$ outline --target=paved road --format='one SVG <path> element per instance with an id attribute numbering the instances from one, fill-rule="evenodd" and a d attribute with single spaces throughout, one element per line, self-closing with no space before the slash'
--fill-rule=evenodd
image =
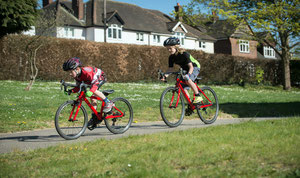
<path id="1" fill-rule="evenodd" d="M 91 141 L 97 139 L 112 139 L 124 137 L 131 135 L 139 135 L 156 133 L 161 132 L 168 132 L 176 130 L 183 130 L 193 128 L 197 128 L 227 124 L 234 124 L 243 122 L 251 120 L 256 121 L 275 119 L 279 118 L 240 118 L 238 119 L 219 119 L 214 123 L 210 125 L 206 125 L 199 120 L 184 120 L 182 124 L 178 127 L 174 128 L 170 128 L 163 123 L 162 121 L 145 123 L 133 123 L 129 130 L 123 134 L 112 134 L 106 129 L 105 125 L 101 125 L 101 126 L 92 131 L 86 130 L 85 134 L 76 140 L 65 140 L 59 136 L 55 129 L 48 129 L 32 131 L 23 132 L 10 134 L 0 134 L 0 153 L 7 153 L 15 151 L 26 151 L 41 148 L 45 148 L 50 146 L 54 146 L 60 144 L 68 144 L 78 142 L 82 142 Z"/>

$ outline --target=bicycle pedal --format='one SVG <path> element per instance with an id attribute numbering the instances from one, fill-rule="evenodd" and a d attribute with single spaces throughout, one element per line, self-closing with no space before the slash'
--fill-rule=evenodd
<path id="1" fill-rule="evenodd" d="M 91 131 L 95 129 L 97 126 L 98 125 L 94 124 L 91 126 L 86 127 Z"/>

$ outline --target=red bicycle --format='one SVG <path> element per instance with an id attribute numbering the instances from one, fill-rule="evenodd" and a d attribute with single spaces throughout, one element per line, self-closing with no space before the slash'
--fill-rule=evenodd
<path id="1" fill-rule="evenodd" d="M 79 87 L 80 88 L 77 99 L 67 101 L 60 106 L 57 111 L 55 117 L 55 126 L 57 131 L 60 136 L 67 140 L 76 139 L 80 137 L 85 131 L 87 127 L 88 123 L 88 115 L 86 110 L 83 104 L 83 100 L 96 116 L 100 120 L 104 120 L 106 126 L 109 131 L 115 134 L 119 134 L 123 133 L 128 130 L 132 123 L 133 119 L 133 110 L 131 105 L 128 100 L 120 97 L 111 100 L 114 104 L 112 110 L 108 113 L 103 113 L 103 109 L 105 105 L 104 101 L 101 98 L 93 96 L 89 97 L 99 100 L 102 104 L 99 112 L 91 105 L 89 101 L 85 95 L 86 89 L 91 86 L 81 83 Z M 63 86 L 65 92 L 69 86 L 72 87 L 76 86 L 75 84 L 67 83 L 62 80 L 61 83 L 61 90 Z M 103 94 L 107 96 L 115 91 L 113 90 L 103 90 Z M 95 128 L 89 128 L 91 130 Z"/>
<path id="2" fill-rule="evenodd" d="M 193 104 L 193 100 L 195 99 L 195 94 L 193 99 L 191 100 L 188 95 L 183 89 L 182 84 L 186 84 L 186 82 L 182 80 L 184 75 L 187 72 L 180 69 L 180 72 L 162 73 L 159 69 L 160 78 L 165 77 L 165 74 L 176 74 L 176 82 L 175 87 L 169 87 L 164 90 L 161 96 L 160 101 L 160 111 L 162 118 L 166 125 L 170 127 L 175 127 L 179 126 L 182 122 L 185 114 L 188 116 L 194 113 L 194 110 L 197 110 L 197 113 L 201 120 L 206 124 L 212 124 L 217 118 L 219 110 L 219 105 L 217 96 L 215 92 L 211 87 L 205 86 L 201 88 L 198 87 L 197 84 L 201 78 L 197 78 L 195 83 L 203 99 L 201 103 L 197 104 Z M 188 107 L 185 110 L 185 106 L 184 97 L 186 99 Z"/>

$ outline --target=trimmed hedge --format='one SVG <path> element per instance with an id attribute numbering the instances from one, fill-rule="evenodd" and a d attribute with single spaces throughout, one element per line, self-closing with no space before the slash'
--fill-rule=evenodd
<path id="1" fill-rule="evenodd" d="M 80 58 L 85 66 L 93 66 L 101 68 L 107 74 L 109 82 L 130 82 L 144 80 L 157 80 L 157 70 L 161 68 L 164 72 L 168 67 L 168 60 L 169 52 L 163 47 L 139 45 L 118 44 L 93 42 L 84 40 L 73 40 L 47 37 L 43 40 L 47 42 L 37 51 L 37 65 L 39 70 L 38 79 L 43 80 L 51 80 L 70 79 L 67 73 L 62 70 L 62 65 L 64 61 L 71 57 L 76 56 Z M 259 67 L 263 70 L 263 82 L 275 85 L 282 84 L 282 66 L 279 60 L 266 60 L 250 59 L 221 54 L 206 54 L 201 51 L 189 50 L 193 57 L 199 60 L 201 65 L 201 70 L 200 74 L 203 78 L 203 82 L 207 83 L 228 84 L 246 82 L 253 83 L 257 83 L 257 76 L 256 72 Z M 21 35 L 10 35 L 0 40 L 0 59 L 1 65 L 0 76 L 0 80 L 29 80 L 30 67 L 28 59 L 28 55 L 25 51 L 24 45 L 33 39 L 33 37 Z"/>

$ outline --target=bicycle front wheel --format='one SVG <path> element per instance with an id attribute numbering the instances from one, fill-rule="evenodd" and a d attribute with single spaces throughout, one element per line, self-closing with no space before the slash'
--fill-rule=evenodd
<path id="1" fill-rule="evenodd" d="M 182 95 L 179 96 L 178 93 L 178 89 L 177 89 L 174 87 L 167 87 L 163 92 L 160 99 L 160 111 L 162 118 L 166 125 L 167 125 L 170 127 L 175 127 L 179 126 L 182 122 L 184 117 L 185 112 L 184 108 L 185 104 L 184 103 L 184 99 Z"/>
<path id="2" fill-rule="evenodd" d="M 75 101 L 71 100 L 73 101 L 68 101 L 62 104 L 58 109 L 55 116 L 55 126 L 57 131 L 59 135 L 65 139 L 70 140 L 79 138 L 85 131 L 87 126 L 88 120 L 88 116 L 86 111 L 82 104 L 80 108 L 78 108 L 78 107 Z M 74 118 L 77 109 L 79 109 L 77 114 L 76 118 Z M 70 119 L 71 112 L 72 114 L 71 118 Z"/>
<path id="3" fill-rule="evenodd" d="M 207 87 L 200 88 L 206 96 L 201 95 L 203 99 L 202 104 L 197 106 L 197 111 L 198 115 L 202 121 L 206 124 L 211 124 L 217 120 L 219 109 L 219 105 L 217 96 L 215 92 L 212 88 L 208 87 Z M 199 108 L 202 106 L 204 108 Z"/>
<path id="4" fill-rule="evenodd" d="M 133 110 L 131 105 L 128 100 L 127 100 L 123 98 L 115 98 L 111 101 L 114 103 L 114 108 L 113 106 L 112 111 L 107 114 L 106 117 L 113 117 L 111 118 L 104 119 L 105 123 L 106 126 L 109 131 L 115 134 L 119 134 L 123 133 L 127 131 L 131 125 L 133 120 Z"/>

